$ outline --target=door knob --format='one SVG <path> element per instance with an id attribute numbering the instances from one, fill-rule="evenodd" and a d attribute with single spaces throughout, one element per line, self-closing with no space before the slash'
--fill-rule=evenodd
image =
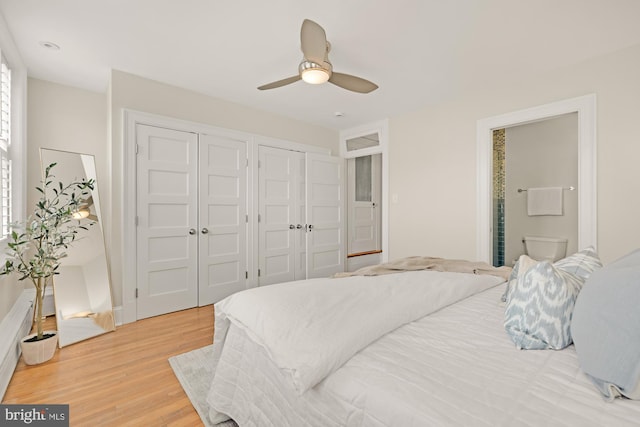
<path id="1" fill-rule="evenodd" d="M 206 228 L 202 228 L 201 232 L 202 234 L 206 234 L 210 231 Z"/>
<path id="2" fill-rule="evenodd" d="M 297 224 L 296 229 L 302 229 L 303 227 L 301 224 Z"/>
<path id="3" fill-rule="evenodd" d="M 291 224 L 289 225 L 289 229 L 295 229 L 295 225 Z"/>
<path id="4" fill-rule="evenodd" d="M 189 229 L 189 234 L 192 235 L 196 234 L 196 230 L 194 228 L 190 228 L 192 229 Z"/>
<path id="5" fill-rule="evenodd" d="M 311 225 L 308 225 L 308 229 L 310 232 L 313 228 L 313 225 L 309 224 Z"/>

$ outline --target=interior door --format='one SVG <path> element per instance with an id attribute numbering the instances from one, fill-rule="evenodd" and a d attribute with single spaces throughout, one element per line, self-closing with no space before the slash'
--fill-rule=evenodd
<path id="1" fill-rule="evenodd" d="M 347 161 L 348 187 L 347 191 L 348 203 L 348 255 L 354 255 L 372 252 L 380 249 L 380 207 L 379 203 L 381 190 L 381 154 L 371 155 L 353 158 Z"/>
<path id="2" fill-rule="evenodd" d="M 246 288 L 247 258 L 247 151 L 246 142 L 219 136 L 201 134 L 199 148 L 199 180 L 200 184 L 199 211 L 199 293 L 198 305 L 202 306 L 217 302 L 231 294 Z"/>
<path id="3" fill-rule="evenodd" d="M 197 219 L 198 178 L 197 174 L 198 134 L 143 125 L 136 125 L 137 154 L 136 158 L 137 174 L 137 237 L 137 318 L 140 319 L 196 306 L 198 301 L 197 263 L 198 237 L 196 233 Z"/>
<path id="4" fill-rule="evenodd" d="M 300 189 L 295 189 L 298 178 L 300 161 L 304 161 L 304 154 L 297 152 L 272 147 L 260 146 L 259 150 L 258 192 L 259 206 L 258 210 L 259 216 L 258 228 L 259 232 L 259 285 L 265 285 L 296 280 L 296 236 L 305 233 L 302 228 L 298 229 L 296 225 L 304 223 L 299 222 L 296 214 L 300 209 L 300 205 L 297 199 Z"/>
<path id="5" fill-rule="evenodd" d="M 345 248 L 344 187 L 344 159 L 315 153 L 306 153 L 306 217 L 308 225 L 306 238 L 307 268 L 307 278 L 322 277 L 328 277 L 335 273 L 344 271 L 346 257 L 344 252 Z"/>

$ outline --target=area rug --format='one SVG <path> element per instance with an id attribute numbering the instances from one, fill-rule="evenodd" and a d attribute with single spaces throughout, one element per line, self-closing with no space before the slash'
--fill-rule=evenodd
<path id="1" fill-rule="evenodd" d="M 236 423 L 231 420 L 215 425 L 210 422 L 208 417 L 209 407 L 206 401 L 206 397 L 213 378 L 213 372 L 211 368 L 211 353 L 214 346 L 210 345 L 205 347 L 175 356 L 168 358 L 169 362 L 175 374 L 201 419 L 206 427 L 238 427 Z"/>

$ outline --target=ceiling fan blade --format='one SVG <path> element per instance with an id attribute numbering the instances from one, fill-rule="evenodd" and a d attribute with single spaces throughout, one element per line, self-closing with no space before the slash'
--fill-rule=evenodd
<path id="1" fill-rule="evenodd" d="M 361 93 L 369 93 L 378 88 L 377 85 L 365 79 L 351 75 L 342 73 L 333 72 L 329 80 L 329 82 L 342 88 L 356 92 Z"/>
<path id="2" fill-rule="evenodd" d="M 295 82 L 301 79 L 302 78 L 298 75 L 290 77 L 278 81 L 263 85 L 257 88 L 260 90 L 265 90 L 272 89 L 284 86 Z"/>
<path id="3" fill-rule="evenodd" d="M 327 52 L 327 45 L 326 34 L 323 28 L 318 24 L 306 18 L 303 22 L 301 29 L 301 49 L 305 58 L 310 61 L 320 64 L 324 62 Z"/>

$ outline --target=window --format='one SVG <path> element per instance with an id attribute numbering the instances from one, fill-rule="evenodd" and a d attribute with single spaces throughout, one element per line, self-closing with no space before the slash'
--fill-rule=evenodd
<path id="1" fill-rule="evenodd" d="M 372 202 L 372 155 L 355 158 L 355 201 L 360 202 Z"/>
<path id="2" fill-rule="evenodd" d="M 358 150 L 370 147 L 375 147 L 380 145 L 378 132 L 367 135 L 353 138 L 346 140 L 346 150 L 351 151 Z"/>
<path id="3" fill-rule="evenodd" d="M 11 71 L 4 56 L 0 54 L 1 59 L 0 78 L 0 222 L 0 240 L 5 238 L 10 234 L 9 225 L 12 219 L 11 216 L 12 209 L 11 202 L 11 160 L 9 156 L 9 149 L 11 142 Z"/>

